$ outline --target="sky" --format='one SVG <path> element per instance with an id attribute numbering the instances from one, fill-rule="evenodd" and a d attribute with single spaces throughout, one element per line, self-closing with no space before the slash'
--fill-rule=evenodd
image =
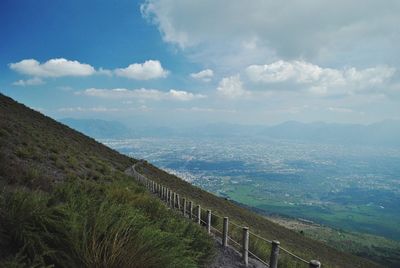
<path id="1" fill-rule="evenodd" d="M 0 5 L 0 92 L 53 118 L 93 118 L 119 121 L 131 126 L 145 125 L 180 126 L 223 122 L 227 123 L 269 125 L 291 120 L 306 122 L 316 121 L 365 124 L 390 119 L 400 120 L 400 0 L 377 1 L 373 0 L 297 0 L 275 1 L 204 0 L 198 1 L 176 0 L 95 0 L 1 0 Z"/>

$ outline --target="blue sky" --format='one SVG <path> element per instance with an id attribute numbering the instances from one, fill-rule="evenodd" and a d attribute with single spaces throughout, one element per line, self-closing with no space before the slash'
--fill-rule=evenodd
<path id="1" fill-rule="evenodd" d="M 388 119 L 400 119 L 400 51 L 398 47 L 400 40 L 400 5 L 398 1 L 330 1 L 324 0 L 292 1 L 194 1 L 174 0 L 120 1 L 2 0 L 0 6 L 0 92 L 55 118 L 98 118 L 121 121 L 129 124 L 180 125 L 225 122 L 247 124 L 273 124 L 288 120 L 354 123 L 368 123 Z"/>

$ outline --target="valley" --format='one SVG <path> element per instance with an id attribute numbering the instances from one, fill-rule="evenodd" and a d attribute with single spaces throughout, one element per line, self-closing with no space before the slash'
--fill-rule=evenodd
<path id="1" fill-rule="evenodd" d="M 383 255 L 388 254 L 400 259 L 397 252 L 400 247 L 400 229 L 398 223 L 400 219 L 400 181 L 398 175 L 400 171 L 400 152 L 397 148 L 358 146 L 343 146 L 262 138 L 203 138 L 199 139 L 179 138 L 141 138 L 118 140 L 102 140 L 103 143 L 125 154 L 143 158 L 201 188 L 247 206 L 273 220 L 280 219 L 280 223 L 291 229 L 291 222 L 301 219 L 314 224 L 307 224 L 300 229 L 292 228 L 306 235 L 326 242 L 341 249 L 346 248 L 352 252 L 361 255 L 374 255 L 376 259 Z"/>

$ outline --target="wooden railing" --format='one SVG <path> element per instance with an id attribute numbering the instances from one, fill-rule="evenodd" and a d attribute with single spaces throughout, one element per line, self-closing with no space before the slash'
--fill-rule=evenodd
<path id="1" fill-rule="evenodd" d="M 210 210 L 203 210 L 199 204 L 195 207 L 193 202 L 184 197 L 182 197 L 167 187 L 150 179 L 139 173 L 136 169 L 136 165 L 132 165 L 133 176 L 137 181 L 143 185 L 152 193 L 156 195 L 172 209 L 179 211 L 184 217 L 194 221 L 200 225 L 205 226 L 208 233 L 221 238 L 221 243 L 224 248 L 230 246 L 241 252 L 243 263 L 247 266 L 249 262 L 249 255 L 267 267 L 278 268 L 278 262 L 281 251 L 289 256 L 301 266 L 312 268 L 321 268 L 321 263 L 316 260 L 308 261 L 300 257 L 281 246 L 279 241 L 275 240 L 269 240 L 249 231 L 249 227 L 240 226 L 229 220 L 229 217 L 224 217 L 214 213 Z M 269 250 L 264 258 L 252 248 L 256 249 L 260 247 L 260 243 L 264 243 Z M 218 221 L 220 224 L 222 219 L 222 227 L 218 226 L 219 224 L 212 223 Z M 250 249 L 248 245 L 254 245 Z"/>

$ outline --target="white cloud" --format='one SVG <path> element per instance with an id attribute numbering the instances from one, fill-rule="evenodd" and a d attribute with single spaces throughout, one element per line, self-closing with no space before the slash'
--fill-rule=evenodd
<path id="1" fill-rule="evenodd" d="M 350 68 L 337 69 L 329 68 L 323 68 L 317 65 L 303 61 L 284 61 L 280 60 L 270 64 L 260 65 L 251 65 L 246 68 L 246 74 L 251 82 L 263 84 L 273 84 L 289 82 L 292 83 L 288 86 L 299 88 L 295 85 L 308 88 L 311 92 L 319 94 L 342 93 L 352 93 L 381 86 L 389 81 L 397 69 L 386 66 L 379 66 L 358 70 L 354 67 Z"/>
<path id="2" fill-rule="evenodd" d="M 54 59 L 51 59 L 43 63 L 41 63 L 34 59 L 25 59 L 19 62 L 9 64 L 10 68 L 15 71 L 19 73 L 36 77 L 52 77 L 75 76 L 88 76 L 94 74 L 96 71 L 91 65 L 78 62 L 79 61 L 72 61 L 62 58 L 58 58 Z"/>
<path id="3" fill-rule="evenodd" d="M 119 112 L 122 110 L 118 108 L 117 108 L 95 107 L 62 107 L 64 108 L 60 108 L 56 111 L 64 113 L 84 112 L 93 112 L 100 113 L 115 112 Z"/>
<path id="4" fill-rule="evenodd" d="M 179 108 L 175 109 L 178 111 L 185 112 L 189 112 L 206 113 L 234 113 L 238 112 L 236 110 L 228 109 L 222 109 L 207 107 L 192 107 L 190 108 Z"/>
<path id="5" fill-rule="evenodd" d="M 182 101 L 188 101 L 201 98 L 205 98 L 207 96 L 200 94 L 194 94 L 186 91 L 178 90 L 171 89 L 167 94 L 172 99 L 174 99 Z"/>
<path id="6" fill-rule="evenodd" d="M 164 69 L 163 68 L 160 62 L 156 60 L 149 60 L 142 63 L 136 63 L 132 64 L 125 68 L 121 68 L 117 69 L 114 71 L 117 76 L 125 77 L 127 78 L 139 80 L 146 80 L 160 78 L 164 78 L 168 75 L 168 71 Z"/>
<path id="7" fill-rule="evenodd" d="M 185 91 L 172 89 L 167 92 L 162 91 L 154 89 L 147 89 L 143 88 L 139 89 L 130 89 L 122 88 L 106 89 L 90 88 L 76 94 L 83 95 L 104 98 L 124 99 L 129 98 L 134 98 L 140 100 L 169 100 L 186 101 L 190 101 L 196 99 L 204 98 L 207 96 L 200 94 L 195 94 Z"/>
<path id="8" fill-rule="evenodd" d="M 161 91 L 153 89 L 147 89 L 143 88 L 130 90 L 125 88 L 102 89 L 96 88 L 89 88 L 81 92 L 77 92 L 77 94 L 80 94 L 94 97 L 119 99 L 130 98 L 146 99 L 157 100 L 161 99 L 162 95 Z"/>
<path id="9" fill-rule="evenodd" d="M 19 80 L 15 82 L 13 82 L 13 85 L 18 86 L 32 86 L 41 85 L 45 83 L 42 79 L 38 77 L 35 77 L 30 79 L 24 80 Z"/>
<path id="10" fill-rule="evenodd" d="M 110 113 L 131 112 L 148 112 L 153 110 L 145 105 L 141 105 L 137 107 L 127 107 L 123 108 L 107 107 L 100 106 L 92 107 L 83 107 L 79 106 L 75 107 L 64 107 L 57 109 L 58 112 L 63 113 Z"/>
<path id="11" fill-rule="evenodd" d="M 348 64 L 350 60 L 356 61 L 362 64 L 380 64 L 384 61 L 399 62 L 400 58 L 398 47 L 400 40 L 399 26 L 400 20 L 400 2 L 396 0 L 388 0 L 383 3 L 375 0 L 366 0 L 362 2 L 341 0 L 334 1 L 326 0 L 293 0 L 289 3 L 285 1 L 267 1 L 263 0 L 239 1 L 223 0 L 219 1 L 207 0 L 198 1 L 176 0 L 146 0 L 141 6 L 142 16 L 158 27 L 164 41 L 170 43 L 175 44 L 186 53 L 197 60 L 207 64 L 211 61 L 216 64 L 224 64 L 228 66 L 233 61 L 237 64 L 243 62 L 247 65 L 261 61 L 281 59 L 297 59 L 302 58 L 323 63 L 327 61 L 340 61 L 340 65 Z"/>
<path id="12" fill-rule="evenodd" d="M 100 67 L 97 71 L 96 74 L 108 76 L 112 76 L 113 74 L 114 73 L 110 70 L 106 69 Z"/>
<path id="13" fill-rule="evenodd" d="M 352 109 L 340 107 L 328 107 L 327 110 L 332 112 L 345 113 L 352 113 L 353 111 Z"/>
<path id="14" fill-rule="evenodd" d="M 209 69 L 206 69 L 196 73 L 191 73 L 190 75 L 192 78 L 206 82 L 212 81 L 211 80 L 211 79 L 214 75 L 213 70 Z"/>
<path id="15" fill-rule="evenodd" d="M 77 76 L 88 76 L 96 74 L 101 75 L 112 76 L 114 73 L 119 76 L 140 80 L 146 80 L 158 78 L 163 78 L 167 76 L 169 72 L 162 67 L 160 62 L 155 60 L 149 60 L 142 63 L 134 63 L 125 68 L 120 68 L 113 70 L 105 69 L 101 67 L 97 70 L 89 64 L 81 63 L 78 61 L 73 61 L 62 58 L 58 58 L 52 59 L 42 63 L 34 59 L 25 59 L 18 62 L 9 64 L 10 69 L 25 75 L 34 76 L 34 78 L 28 80 L 37 81 L 41 77 L 54 77 Z M 15 82 L 19 85 L 22 85 L 24 81 L 22 80 Z"/>
<path id="16" fill-rule="evenodd" d="M 235 75 L 235 76 L 226 77 L 221 80 L 217 88 L 217 92 L 221 95 L 228 98 L 235 98 L 244 96 L 250 94 L 243 88 L 243 84 L 241 80 L 239 75 Z"/>

